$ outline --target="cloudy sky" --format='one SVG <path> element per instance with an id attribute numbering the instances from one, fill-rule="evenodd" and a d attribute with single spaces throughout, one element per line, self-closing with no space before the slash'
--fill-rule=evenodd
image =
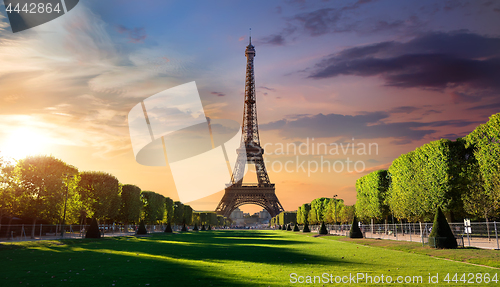
<path id="1" fill-rule="evenodd" d="M 330 197 L 336 193 L 349 204 L 355 203 L 355 180 L 370 171 L 388 167 L 394 158 L 432 140 L 464 136 L 500 109 L 500 1 L 251 1 L 201 1 L 197 2 L 145 1 L 112 0 L 106 1 L 82 1 L 66 15 L 32 29 L 13 34 L 2 5 L 0 15 L 0 155 L 19 159 L 29 154 L 51 154 L 83 170 L 101 170 L 115 175 L 123 183 L 130 183 L 177 199 L 178 195 L 170 167 L 150 167 L 135 162 L 126 116 L 137 103 L 161 91 L 192 81 L 196 82 L 206 116 L 215 119 L 229 119 L 241 122 L 243 107 L 245 64 L 244 50 L 252 27 L 252 42 L 256 47 L 255 70 L 260 134 L 271 181 L 276 183 L 276 192 L 285 209 L 294 210 L 301 204 L 322 196 Z M 223 184 L 220 192 L 190 203 L 196 210 L 214 210 L 222 195 Z M 257 182 L 251 170 L 245 177 L 245 182 Z M 261 208 L 244 206 L 245 211 L 256 211 Z M 197 175 L 188 173 L 184 176 L 196 179 Z"/>

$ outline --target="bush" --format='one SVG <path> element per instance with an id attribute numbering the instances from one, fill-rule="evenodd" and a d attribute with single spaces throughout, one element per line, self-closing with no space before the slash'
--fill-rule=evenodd
<path id="1" fill-rule="evenodd" d="M 291 231 L 292 229 L 291 228 L 291 224 L 288 224 L 286 230 L 287 231 Z"/>
<path id="2" fill-rule="evenodd" d="M 455 237 L 440 207 L 438 207 L 435 216 L 431 232 L 429 236 L 429 246 L 436 248 L 445 248 L 450 249 L 458 247 Z"/>
<path id="3" fill-rule="evenodd" d="M 196 222 L 193 229 L 193 231 L 199 231 L 197 224 Z"/>
<path id="4" fill-rule="evenodd" d="M 319 234 L 324 235 L 328 234 L 328 231 L 324 223 L 325 222 L 322 222 L 319 232 Z"/>
<path id="5" fill-rule="evenodd" d="M 209 225 L 207 230 L 210 231 L 212 230 L 211 225 Z"/>
<path id="6" fill-rule="evenodd" d="M 168 223 L 164 231 L 166 233 L 172 233 L 172 230 L 171 225 L 172 224 Z"/>
<path id="7" fill-rule="evenodd" d="M 206 231 L 205 225 L 202 225 L 202 227 L 200 231 Z"/>
<path id="8" fill-rule="evenodd" d="M 93 218 L 89 227 L 89 228 L 86 233 L 86 238 L 100 238 L 101 236 L 100 231 L 98 226 L 97 221 L 95 218 Z"/>
<path id="9" fill-rule="evenodd" d="M 349 237 L 352 238 L 363 238 L 363 234 L 359 227 L 358 221 L 356 216 L 354 216 L 353 219 L 351 228 L 349 233 Z"/>
<path id="10" fill-rule="evenodd" d="M 188 230 L 185 224 L 183 224 L 183 226 L 181 230 L 181 232 L 187 232 Z"/>
<path id="11" fill-rule="evenodd" d="M 309 223 L 305 223 L 304 227 L 302 232 L 306 233 L 310 232 L 310 230 L 308 224 Z"/>
<path id="12" fill-rule="evenodd" d="M 298 227 L 298 224 L 295 224 L 293 230 L 295 232 L 296 232 L 300 231 Z"/>
<path id="13" fill-rule="evenodd" d="M 136 233 L 138 235 L 142 235 L 147 234 L 147 231 L 143 220 L 141 220 L 140 223 L 139 227 Z"/>

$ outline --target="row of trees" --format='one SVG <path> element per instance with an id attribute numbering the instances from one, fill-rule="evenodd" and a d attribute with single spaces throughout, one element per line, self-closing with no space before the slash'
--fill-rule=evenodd
<path id="1" fill-rule="evenodd" d="M 105 172 L 87 171 L 79 172 L 77 168 L 51 156 L 31 156 L 18 161 L 15 165 L 6 163 L 0 159 L 0 224 L 3 217 L 19 217 L 32 220 L 34 225 L 38 222 L 53 224 L 61 223 L 65 217 L 65 223 L 82 224 L 85 219 L 92 218 L 105 222 L 138 223 L 142 218 L 148 225 L 163 222 L 178 224 L 193 224 L 193 209 L 189 206 L 152 191 L 143 191 L 137 186 L 129 184 L 121 184 L 115 176 Z M 220 220 L 215 215 L 215 222 L 210 220 L 211 224 L 216 225 Z"/>
<path id="2" fill-rule="evenodd" d="M 301 206 L 299 206 L 296 212 L 282 212 L 271 220 L 271 225 L 280 225 L 293 223 L 302 224 L 320 224 L 324 222 L 329 224 L 344 223 L 351 223 L 353 219 L 355 211 L 354 206 L 345 205 L 343 199 L 321 197 L 323 198 L 314 199 L 311 203 L 306 203 Z"/>
<path id="3" fill-rule="evenodd" d="M 488 122 L 479 126 L 468 135 L 455 141 L 443 139 L 428 143 L 414 150 L 395 159 L 388 170 L 378 170 L 359 178 L 356 183 L 357 196 L 356 209 L 356 214 L 360 220 L 376 219 L 380 220 L 392 215 L 399 219 L 405 219 L 411 221 L 418 221 L 431 220 L 439 207 L 443 210 L 450 221 L 469 216 L 488 219 L 498 214 L 500 205 L 500 113 L 492 116 Z"/>
<path id="4" fill-rule="evenodd" d="M 228 219 L 220 215 L 218 215 L 214 212 L 193 212 L 192 220 L 192 224 L 196 224 L 200 226 L 204 225 L 209 226 L 207 225 L 216 226 L 225 226 L 230 225 L 230 223 Z"/>

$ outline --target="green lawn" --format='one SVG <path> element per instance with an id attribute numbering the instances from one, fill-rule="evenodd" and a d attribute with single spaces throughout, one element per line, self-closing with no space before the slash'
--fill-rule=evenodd
<path id="1" fill-rule="evenodd" d="M 423 284 L 409 284 L 409 286 L 442 285 L 459 286 L 471 285 L 460 282 L 447 284 L 442 282 L 446 274 L 488 273 L 491 277 L 500 270 L 438 259 L 425 255 L 362 245 L 328 238 L 283 231 L 246 231 L 226 231 L 192 232 L 177 234 L 156 234 L 149 237 L 125 237 L 88 240 L 40 241 L 0 245 L 0 282 L 1 286 L 123 286 L 275 286 L 292 285 L 290 274 L 295 273 L 294 278 L 307 280 L 307 276 L 320 276 L 324 273 L 335 276 L 355 276 L 358 272 L 372 276 L 391 276 L 395 282 L 397 276 L 422 276 Z M 439 284 L 427 284 L 429 274 L 434 275 L 439 272 Z M 356 285 L 370 286 L 361 280 Z M 331 285 L 321 283 L 308 285 Z M 494 281 L 490 286 L 499 286 Z"/>

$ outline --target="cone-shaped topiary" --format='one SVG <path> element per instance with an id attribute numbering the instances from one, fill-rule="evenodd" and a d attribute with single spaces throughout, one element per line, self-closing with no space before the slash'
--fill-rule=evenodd
<path id="1" fill-rule="evenodd" d="M 328 231 L 324 223 L 325 222 L 322 222 L 319 232 L 319 234 L 324 235 L 328 234 Z"/>
<path id="2" fill-rule="evenodd" d="M 140 223 L 139 227 L 136 233 L 138 235 L 143 235 L 148 233 L 147 231 L 143 220 L 141 220 Z"/>
<path id="3" fill-rule="evenodd" d="M 211 225 L 209 225 L 207 230 L 210 231 L 212 230 Z"/>
<path id="4" fill-rule="evenodd" d="M 349 237 L 352 238 L 363 238 L 363 234 L 360 228 L 359 227 L 358 221 L 356 216 L 354 216 L 349 234 Z"/>
<path id="5" fill-rule="evenodd" d="M 86 233 L 86 238 L 100 238 L 101 236 L 97 221 L 95 218 L 93 218 L 89 227 L 89 228 Z"/>
<path id="6" fill-rule="evenodd" d="M 278 225 L 278 229 L 281 230 L 282 230 L 282 226 L 280 225 Z"/>
<path id="7" fill-rule="evenodd" d="M 305 233 L 310 232 L 310 230 L 308 224 L 309 223 L 305 223 L 302 233 L 303 232 Z"/>
<path id="8" fill-rule="evenodd" d="M 168 223 L 164 231 L 166 233 L 172 233 L 172 230 L 171 225 L 172 224 Z"/>
<path id="9" fill-rule="evenodd" d="M 183 224 L 183 226 L 181 230 L 181 232 L 187 232 L 188 230 L 185 224 Z"/>
<path id="10" fill-rule="evenodd" d="M 445 216 L 440 207 L 438 207 L 435 216 L 431 232 L 429 236 L 429 246 L 436 248 L 457 248 L 457 243 L 454 235 L 447 221 Z"/>
<path id="11" fill-rule="evenodd" d="M 196 222 L 193 229 L 193 231 L 199 231 L 197 224 Z"/>
<path id="12" fill-rule="evenodd" d="M 297 224 L 295 224 L 293 230 L 295 232 L 296 232 L 300 231 Z"/>
<path id="13" fill-rule="evenodd" d="M 202 231 L 206 231 L 205 225 L 203 224 L 201 229 L 199 230 Z"/>
<path id="14" fill-rule="evenodd" d="M 285 230 L 290 231 L 292 230 L 291 225 L 292 224 L 288 224 L 287 227 L 288 228 Z"/>

